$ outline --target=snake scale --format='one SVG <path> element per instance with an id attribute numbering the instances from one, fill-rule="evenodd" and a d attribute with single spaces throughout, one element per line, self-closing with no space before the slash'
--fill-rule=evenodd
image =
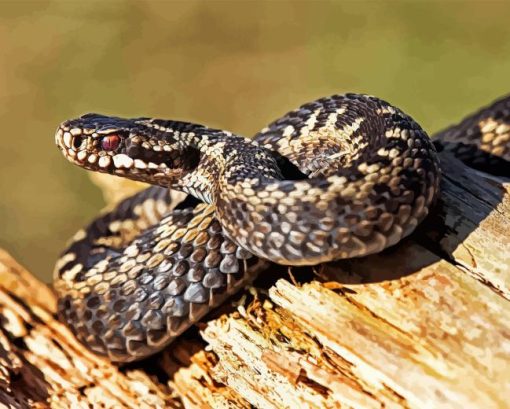
<path id="1" fill-rule="evenodd" d="M 88 348 L 116 362 L 128 362 L 144 358 L 162 349 L 186 329 L 249 282 L 272 262 L 287 265 L 312 265 L 337 259 L 357 257 L 379 252 L 408 236 L 426 216 L 438 196 L 440 171 L 436 148 L 448 150 L 474 167 L 488 166 L 499 174 L 510 175 L 510 97 L 499 101 L 437 135 L 433 142 L 417 123 L 401 110 L 378 98 L 359 94 L 345 94 L 319 99 L 288 113 L 265 128 L 251 140 L 226 132 L 191 123 L 148 118 L 126 119 L 95 114 L 88 114 L 61 124 L 56 133 L 56 143 L 67 159 L 84 168 L 145 182 L 153 186 L 123 201 L 76 234 L 56 265 L 54 286 L 59 297 L 59 316 Z M 178 203 L 175 190 L 187 193 L 186 199 Z"/>

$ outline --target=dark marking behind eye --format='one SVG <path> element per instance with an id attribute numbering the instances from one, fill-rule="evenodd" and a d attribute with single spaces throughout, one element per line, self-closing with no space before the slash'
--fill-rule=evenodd
<path id="1" fill-rule="evenodd" d="M 181 151 L 176 150 L 171 152 L 166 152 L 144 151 L 145 160 L 151 161 L 155 163 L 164 163 L 171 169 L 181 168 L 188 171 L 195 169 L 199 165 L 200 159 L 200 152 L 194 148 L 187 148 Z"/>
<path id="2" fill-rule="evenodd" d="M 140 155 L 142 151 L 142 149 L 139 145 L 133 144 L 132 144 L 128 146 L 126 150 L 127 155 L 133 158 L 138 158 Z"/>

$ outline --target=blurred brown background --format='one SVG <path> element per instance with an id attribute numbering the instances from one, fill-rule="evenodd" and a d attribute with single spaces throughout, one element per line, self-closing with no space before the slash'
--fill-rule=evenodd
<path id="1" fill-rule="evenodd" d="M 126 1 L 40 1 L 0 2 L 0 244 L 43 279 L 49 281 L 55 259 L 69 237 L 96 214 L 103 204 L 100 192 L 90 181 L 86 172 L 65 162 L 54 145 L 53 133 L 59 121 L 91 111 L 124 116 L 152 116 L 201 122 L 249 136 L 286 111 L 316 97 L 349 91 L 364 92 L 383 97 L 410 113 L 431 133 L 463 116 L 472 110 L 510 91 L 510 2 L 411 2 L 322 2 L 188 1 L 184 2 Z"/>

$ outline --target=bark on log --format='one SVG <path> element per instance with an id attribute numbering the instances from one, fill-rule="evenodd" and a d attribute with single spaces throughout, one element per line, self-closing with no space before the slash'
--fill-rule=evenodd
<path id="1" fill-rule="evenodd" d="M 452 158 L 444 156 L 442 162 L 444 176 L 440 201 L 432 214 L 411 237 L 381 254 L 360 259 L 339 262 L 314 269 L 314 281 L 291 284 L 300 270 L 292 270 L 268 289 L 261 283 L 200 325 L 200 333 L 193 329 L 156 357 L 120 369 L 87 351 L 76 341 L 68 330 L 54 318 L 55 298 L 51 290 L 25 270 L 4 252 L 0 252 L 0 407 L 93 407 L 282 408 L 329 408 L 342 407 L 365 408 L 468 408 L 505 408 L 510 394 L 510 183 L 467 168 Z M 272 269 L 263 278 L 270 279 Z"/>

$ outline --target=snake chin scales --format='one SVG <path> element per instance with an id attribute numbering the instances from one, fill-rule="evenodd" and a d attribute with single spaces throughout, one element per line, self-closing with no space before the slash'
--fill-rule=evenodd
<path id="1" fill-rule="evenodd" d="M 144 358 L 161 350 L 190 326 L 250 282 L 272 263 L 291 265 L 312 265 L 337 259 L 366 256 L 392 246 L 411 233 L 428 214 L 438 195 L 441 173 L 436 148 L 449 151 L 471 166 L 510 177 L 510 98 L 503 98 L 431 138 L 409 115 L 381 99 L 361 94 L 345 94 L 318 99 L 286 114 L 269 125 L 251 139 L 192 123 L 150 118 L 120 118 L 91 113 L 62 123 L 55 134 L 56 144 L 69 161 L 88 170 L 107 173 L 148 183 L 152 186 L 119 203 L 113 210 L 100 216 L 73 237 L 56 265 L 54 285 L 59 297 L 59 317 L 88 348 L 116 362 L 128 362 Z M 188 194 L 184 200 L 177 200 L 176 190 Z"/>

